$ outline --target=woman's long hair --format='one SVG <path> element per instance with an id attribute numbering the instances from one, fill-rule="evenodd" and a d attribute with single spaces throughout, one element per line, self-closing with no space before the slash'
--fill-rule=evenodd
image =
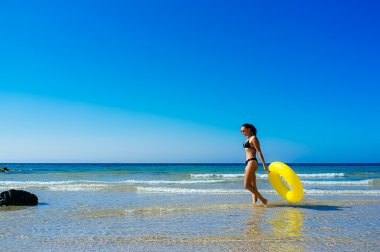
<path id="1" fill-rule="evenodd" d="M 249 128 L 251 133 L 251 135 L 256 136 L 257 132 L 257 130 L 254 125 L 247 123 L 246 123 L 242 125 L 242 127 Z"/>

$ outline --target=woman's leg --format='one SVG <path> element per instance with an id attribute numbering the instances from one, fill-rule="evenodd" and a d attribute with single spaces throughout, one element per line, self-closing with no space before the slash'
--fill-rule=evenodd
<path id="1" fill-rule="evenodd" d="M 263 204 L 267 204 L 267 200 L 261 195 L 257 189 L 256 182 L 256 175 L 255 173 L 258 167 L 258 166 L 257 162 L 252 161 L 247 164 L 245 171 L 244 187 L 249 190 L 253 195 L 252 197 L 254 205 L 257 200 L 258 197 L 262 202 Z"/>
<path id="2" fill-rule="evenodd" d="M 253 195 L 252 193 L 252 200 L 253 204 L 257 203 L 257 198 L 254 193 Z"/>
<path id="3" fill-rule="evenodd" d="M 252 182 L 251 180 L 251 185 L 254 187 L 256 187 L 256 173 L 253 177 Z M 255 194 L 252 193 L 252 198 L 253 204 L 257 203 L 257 199 L 258 199 Z M 258 167 L 256 166 L 257 162 L 256 160 L 256 164 L 252 165 L 254 166 L 255 171 L 257 171 Z"/>
<path id="4" fill-rule="evenodd" d="M 252 202 L 254 206 L 255 206 L 255 205 L 257 202 L 257 198 L 255 194 L 253 193 L 251 193 L 252 197 Z M 245 179 L 247 176 L 247 170 L 249 165 L 247 165 L 245 169 Z M 253 181 L 252 179 L 251 184 L 254 188 L 254 180 Z M 244 185 L 245 189 L 246 188 L 245 183 Z M 244 179 L 244 184 L 245 182 L 246 183 L 245 181 Z M 255 178 L 256 180 L 256 175 Z"/>

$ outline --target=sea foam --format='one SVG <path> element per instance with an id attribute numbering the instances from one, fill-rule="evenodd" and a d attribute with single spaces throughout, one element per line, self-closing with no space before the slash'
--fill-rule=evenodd
<path id="1" fill-rule="evenodd" d="M 240 178 L 244 177 L 244 174 L 191 174 L 191 178 L 197 179 L 200 178 L 228 178 L 233 179 Z M 321 178 L 340 177 L 344 177 L 346 173 L 308 173 L 306 174 L 297 174 L 299 178 Z M 266 178 L 269 176 L 266 174 L 257 174 L 255 175 L 259 178 Z"/>
<path id="2" fill-rule="evenodd" d="M 306 180 L 302 180 L 302 184 L 307 185 L 319 185 L 332 186 L 336 185 L 345 186 L 357 185 L 358 186 L 369 185 L 373 185 L 375 180 L 373 179 L 368 179 L 370 180 L 365 180 L 347 181 L 322 181 Z"/>
<path id="3" fill-rule="evenodd" d="M 246 190 L 242 189 L 201 189 L 183 188 L 161 187 L 137 187 L 138 192 L 152 193 L 173 194 L 243 194 L 250 193 Z M 309 194 L 312 195 L 380 195 L 380 190 L 324 190 L 308 189 L 304 191 L 305 195 Z M 273 190 L 267 190 L 263 189 L 265 190 L 260 190 L 261 193 L 266 193 L 273 194 L 277 193 Z"/>
<path id="4" fill-rule="evenodd" d="M 68 180 L 66 181 L 0 181 L 0 189 L 4 190 L 13 189 L 35 189 L 55 191 L 90 191 L 116 189 L 122 189 L 125 187 L 130 187 L 136 185 L 158 185 L 162 184 L 169 185 L 203 184 L 218 183 L 229 182 L 225 180 L 135 180 L 113 181 L 105 181 L 83 180 Z"/>

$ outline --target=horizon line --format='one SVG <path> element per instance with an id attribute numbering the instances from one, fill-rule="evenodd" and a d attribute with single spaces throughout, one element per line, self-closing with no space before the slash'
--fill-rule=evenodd
<path id="1" fill-rule="evenodd" d="M 228 165 L 243 164 L 246 162 L 4 162 L 0 164 L 102 164 L 125 165 L 222 165 L 226 164 Z M 337 165 L 358 165 L 362 164 L 369 165 L 380 165 L 380 162 L 282 162 L 284 163 L 292 165 L 332 165 L 330 164 Z M 267 165 L 273 162 L 266 162 Z M 275 162 L 280 162 L 282 161 L 272 161 Z M 260 162 L 259 165 L 263 165 Z"/>

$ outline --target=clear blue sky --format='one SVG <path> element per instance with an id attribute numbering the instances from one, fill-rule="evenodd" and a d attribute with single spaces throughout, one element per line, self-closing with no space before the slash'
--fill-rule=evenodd
<path id="1" fill-rule="evenodd" d="M 248 122 L 256 125 L 266 161 L 305 162 L 380 162 L 379 106 L 380 62 L 380 4 L 374 1 L 150 1 L 3 1 L 0 5 L 0 108 L 0 162 L 244 162 L 240 124 Z"/>

